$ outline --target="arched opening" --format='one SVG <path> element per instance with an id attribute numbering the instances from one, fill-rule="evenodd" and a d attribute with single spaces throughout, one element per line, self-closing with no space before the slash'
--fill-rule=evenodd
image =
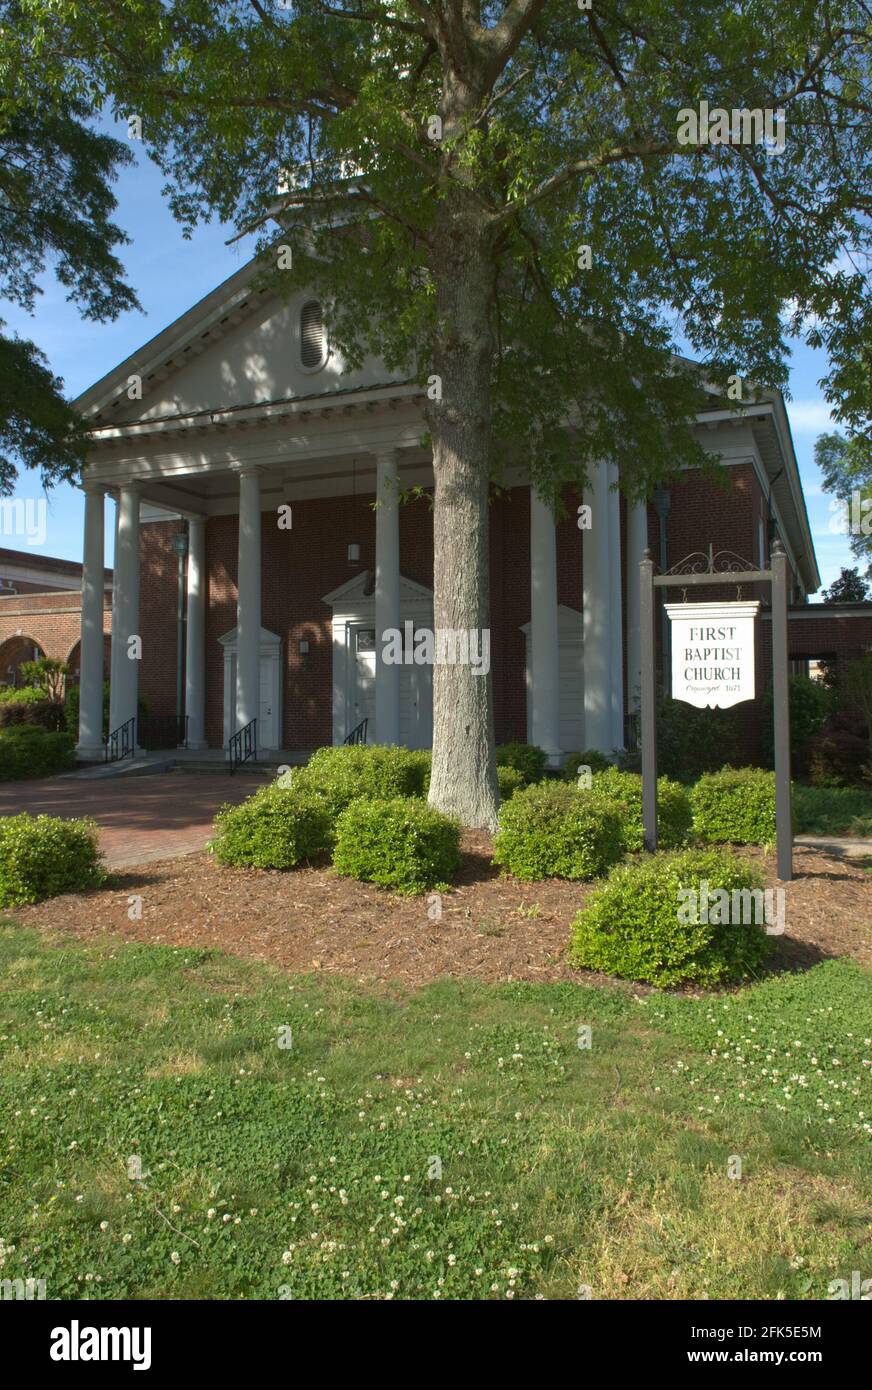
<path id="1" fill-rule="evenodd" d="M 79 684 L 81 669 L 81 640 L 77 639 L 65 659 L 69 668 L 66 680 L 67 686 Z M 103 680 L 109 679 L 110 674 L 111 640 L 109 634 L 104 634 L 103 647 Z"/>
<path id="2" fill-rule="evenodd" d="M 24 683 L 20 674 L 20 668 L 23 663 L 43 658 L 46 654 L 38 642 L 26 635 L 20 634 L 7 639 L 0 646 L 0 685 L 12 686 L 16 687 Z"/>

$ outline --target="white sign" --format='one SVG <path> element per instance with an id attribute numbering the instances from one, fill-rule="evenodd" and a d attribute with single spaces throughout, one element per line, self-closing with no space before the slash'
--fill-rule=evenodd
<path id="1" fill-rule="evenodd" d="M 724 603 L 685 603 L 665 605 L 671 624 L 672 670 L 672 697 L 698 707 L 728 707 L 755 697 L 755 622 L 759 601 Z"/>

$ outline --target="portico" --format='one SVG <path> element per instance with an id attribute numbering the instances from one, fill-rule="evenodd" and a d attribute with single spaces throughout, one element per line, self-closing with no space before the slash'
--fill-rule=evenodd
<path id="1" fill-rule="evenodd" d="M 192 434 L 183 434 L 170 454 L 165 436 L 145 443 L 142 432 L 124 433 L 125 460 L 111 460 L 119 445 L 93 454 L 87 478 L 79 753 L 83 759 L 101 756 L 102 654 L 92 636 L 96 607 L 91 589 L 103 567 L 102 541 L 105 498 L 116 501 L 117 523 L 110 729 L 117 729 L 136 715 L 142 665 L 152 657 L 154 613 L 141 610 L 141 593 L 152 567 L 144 558 L 151 529 L 169 526 L 187 529 L 183 690 L 189 750 L 216 746 L 206 718 L 220 687 L 222 743 L 254 720 L 258 743 L 265 751 L 306 746 L 294 728 L 295 668 L 308 677 L 329 636 L 330 671 L 322 684 L 331 712 L 328 739 L 338 744 L 366 717 L 369 741 L 427 747 L 432 735 L 432 669 L 380 659 L 390 631 L 432 629 L 432 588 L 403 573 L 401 555 L 411 543 L 423 550 L 430 537 L 408 534 L 401 494 L 433 486 L 430 464 L 418 441 L 417 403 L 408 397 L 350 403 L 338 396 L 318 410 L 289 410 L 276 430 L 195 425 L 196 459 L 186 453 Z M 621 555 L 620 501 L 603 466 L 592 475 L 592 527 L 573 531 L 581 610 L 569 610 L 558 602 L 558 552 L 554 513 L 519 474 L 512 495 L 528 493 L 530 511 L 526 691 L 530 735 L 557 768 L 572 743 L 609 752 L 623 742 L 623 642 L 619 594 L 636 554 Z M 302 569 L 310 573 L 323 551 L 324 579 L 315 602 L 304 601 L 313 636 L 303 639 L 264 612 L 278 589 L 292 599 Z M 566 641 L 578 641 L 573 659 L 584 667 L 571 724 L 560 676 Z M 322 520 L 334 510 L 357 517 L 349 530 L 326 539 Z M 218 578 L 232 603 L 229 622 L 215 632 Z M 234 553 L 217 562 L 209 536 L 230 536 L 236 518 Z M 491 658 L 496 669 L 503 656 L 500 630 L 490 633 Z M 354 568 L 346 558 L 369 536 L 369 554 Z M 333 585 L 339 552 L 351 577 Z M 309 511 L 317 501 L 321 519 L 317 529 Z M 138 458 L 127 452 L 136 438 Z M 342 422 L 344 439 L 331 427 Z"/>

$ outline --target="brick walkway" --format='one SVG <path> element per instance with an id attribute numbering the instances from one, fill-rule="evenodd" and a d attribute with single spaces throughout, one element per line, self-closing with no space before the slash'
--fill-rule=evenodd
<path id="1" fill-rule="evenodd" d="M 238 803 L 264 784 L 264 778 L 241 774 L 232 777 L 222 773 L 190 773 L 173 771 L 143 776 L 124 776 L 86 780 L 55 778 L 0 784 L 0 816 L 23 811 L 66 817 L 90 816 L 100 825 L 100 842 L 108 865 L 118 868 L 178 856 L 202 849 L 211 834 L 213 814 L 225 802 Z"/>

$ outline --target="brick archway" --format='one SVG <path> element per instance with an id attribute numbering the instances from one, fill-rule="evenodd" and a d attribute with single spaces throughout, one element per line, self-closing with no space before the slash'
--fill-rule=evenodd
<path id="1" fill-rule="evenodd" d="M 17 634 L 0 643 L 0 684 L 15 685 L 20 684 L 19 670 L 22 663 L 43 658 L 46 654 L 41 644 L 27 634 Z"/>
<path id="2" fill-rule="evenodd" d="M 73 644 L 64 659 L 69 667 L 67 678 L 67 684 L 78 684 L 80 679 L 80 668 L 81 642 L 78 638 Z M 104 633 L 103 673 L 104 679 L 108 679 L 110 674 L 111 638 L 109 634 Z"/>

